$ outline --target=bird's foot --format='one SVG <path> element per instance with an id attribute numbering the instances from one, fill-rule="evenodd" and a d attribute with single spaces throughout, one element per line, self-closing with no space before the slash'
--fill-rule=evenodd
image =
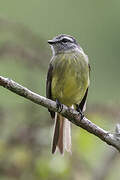
<path id="1" fill-rule="evenodd" d="M 76 106 L 76 111 L 78 111 L 80 116 L 81 121 L 84 117 L 84 115 L 81 110 L 78 104 Z"/>
<path id="2" fill-rule="evenodd" d="M 61 112 L 63 108 L 63 103 L 62 105 L 58 99 L 56 99 L 56 107 L 59 113 Z"/>

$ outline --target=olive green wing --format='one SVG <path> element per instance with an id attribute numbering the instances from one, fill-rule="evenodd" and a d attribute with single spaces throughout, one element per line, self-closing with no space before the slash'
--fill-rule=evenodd
<path id="1" fill-rule="evenodd" d="M 88 91 L 88 87 L 83 98 L 79 105 L 79 107 L 81 111 L 81 112 L 85 111 L 86 107 L 86 102 Z"/>
<path id="2" fill-rule="evenodd" d="M 86 107 L 86 101 L 88 93 L 88 88 L 90 87 L 88 87 L 82 100 L 79 105 L 79 107 L 81 111 L 81 112 L 85 111 Z M 88 65 L 89 69 L 89 76 L 90 74 L 91 68 L 89 63 Z"/>
<path id="3" fill-rule="evenodd" d="M 51 63 L 50 64 L 48 70 L 47 76 L 46 87 L 46 96 L 48 99 L 52 99 L 51 85 L 52 81 L 52 77 L 53 67 Z M 50 113 L 52 118 L 56 117 L 55 116 L 55 112 L 52 111 L 48 109 L 48 110 Z"/>
<path id="4" fill-rule="evenodd" d="M 88 63 L 89 70 L 89 74 L 90 76 L 91 68 L 90 63 L 89 65 Z"/>

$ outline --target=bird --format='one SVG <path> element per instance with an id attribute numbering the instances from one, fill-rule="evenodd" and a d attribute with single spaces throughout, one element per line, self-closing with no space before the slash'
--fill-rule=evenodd
<path id="1" fill-rule="evenodd" d="M 74 37 L 69 35 L 63 34 L 62 34 L 55 36 L 52 40 L 48 40 L 48 42 L 51 47 L 53 56 L 52 57 L 49 64 L 46 83 L 46 97 L 51 100 L 56 101 L 56 106 L 62 110 L 62 104 L 66 105 L 67 107 L 71 107 L 78 111 L 81 114 L 81 120 L 84 116 L 83 114 L 86 108 L 86 101 L 88 93 L 88 90 L 90 82 L 90 66 L 89 62 L 88 57 L 78 43 Z M 72 153 L 71 146 L 72 146 L 71 139 L 71 126 L 70 121 L 61 115 L 57 112 L 54 112 L 48 109 L 51 115 L 52 119 L 54 119 L 54 129 L 52 145 L 52 154 L 56 153 L 57 148 L 61 154 L 64 154 L 65 149 L 68 152 Z"/>

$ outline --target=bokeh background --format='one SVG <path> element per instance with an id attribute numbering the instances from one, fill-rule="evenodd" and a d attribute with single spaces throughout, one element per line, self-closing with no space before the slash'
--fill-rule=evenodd
<path id="1" fill-rule="evenodd" d="M 119 93 L 120 89 L 120 12 L 120 0 L 111 1 L 81 0 L 77 1 L 69 0 L 63 0 L 59 1 L 53 0 L 22 0 L 18 1 L 14 0 L 0 0 L 0 75 L 11 78 L 17 82 L 39 94 L 45 95 L 45 86 L 48 64 L 52 54 L 46 41 L 59 34 L 64 33 L 72 35 L 77 39 L 89 57 L 91 68 L 91 84 L 88 97 L 86 116 L 96 124 L 105 129 L 113 132 L 115 128 L 116 123 L 118 123 L 120 118 L 120 97 Z M 51 144 L 53 124 L 47 109 L 35 104 L 0 87 L 0 180 L 59 180 L 116 180 L 120 179 L 120 158 L 116 151 L 111 147 L 107 145 L 96 137 L 77 127 L 72 124 L 72 156 L 66 153 L 62 157 L 58 152 L 54 155 L 51 154 Z"/>

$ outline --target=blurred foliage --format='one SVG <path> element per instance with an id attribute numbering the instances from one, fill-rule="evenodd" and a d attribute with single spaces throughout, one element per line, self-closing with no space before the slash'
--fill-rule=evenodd
<path id="1" fill-rule="evenodd" d="M 2 76 L 8 77 L 27 87 L 37 93 L 45 96 L 45 88 L 47 68 L 51 55 L 50 49 L 47 44 L 47 40 L 60 33 L 70 34 L 76 37 L 85 51 L 89 56 L 91 67 L 91 83 L 88 100 L 87 114 L 88 118 L 101 127 L 108 130 L 113 131 L 115 125 L 119 120 L 119 107 L 120 101 L 119 90 L 120 86 L 119 81 L 120 53 L 119 49 L 120 43 L 120 35 L 119 37 L 120 25 L 119 21 L 120 13 L 120 3 L 118 0 L 110 1 L 99 1 L 91 0 L 81 1 L 63 0 L 59 1 L 51 0 L 53 1 L 44 0 L 18 1 L 14 0 L 10 1 L 4 1 L 0 0 L 0 71 Z M 51 153 L 51 144 L 53 123 L 47 110 L 42 107 L 32 103 L 23 98 L 9 92 L 1 87 L 0 90 L 0 174 L 0 180 L 36 180 L 40 179 L 45 180 L 68 180 L 76 180 L 80 179 L 87 180 L 93 180 L 94 175 L 105 162 L 108 156 L 110 147 L 92 135 L 72 124 L 72 156 L 67 153 L 62 157 L 58 152 L 53 156 Z M 119 158 L 110 162 L 111 165 L 105 180 L 120 179 L 119 164 Z"/>

